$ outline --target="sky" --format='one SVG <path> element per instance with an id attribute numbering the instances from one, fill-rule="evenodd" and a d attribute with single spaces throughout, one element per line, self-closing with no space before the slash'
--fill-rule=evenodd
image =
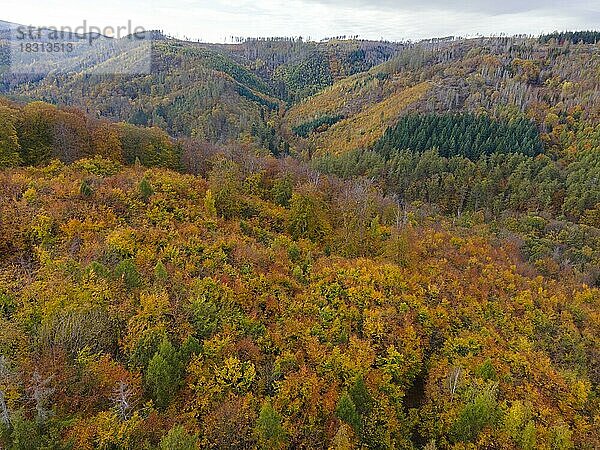
<path id="1" fill-rule="evenodd" d="M 0 0 L 0 19 L 25 25 L 78 27 L 84 23 L 102 28 L 127 26 L 160 29 L 169 35 L 207 42 L 224 42 L 232 37 L 301 36 L 315 40 L 335 36 L 359 36 L 366 39 L 382 39 L 395 41 L 416 40 L 432 37 L 512 34 L 537 34 L 559 30 L 586 30 L 600 27 L 600 0 L 427 0 L 423 1 L 397 0 L 206 0 L 127 0 L 78 1 L 74 0 Z"/>

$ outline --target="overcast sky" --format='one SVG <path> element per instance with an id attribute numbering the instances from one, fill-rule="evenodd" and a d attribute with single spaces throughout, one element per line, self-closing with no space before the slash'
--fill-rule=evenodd
<path id="1" fill-rule="evenodd" d="M 354 35 L 371 39 L 403 40 L 454 35 L 471 36 L 478 34 L 536 34 L 558 30 L 578 30 L 600 28 L 600 0 L 431 0 L 421 1 L 399 0 L 261 0 L 257 1 L 235 0 L 130 0 L 126 2 L 119 0 L 80 1 L 72 0 L 0 0 L 2 20 L 25 24 L 49 26 L 79 26 L 86 20 L 88 25 L 117 27 L 127 25 L 128 21 L 148 29 L 163 29 L 167 34 L 213 42 L 224 42 L 228 36 L 301 36 L 316 39 L 333 36 Z"/>

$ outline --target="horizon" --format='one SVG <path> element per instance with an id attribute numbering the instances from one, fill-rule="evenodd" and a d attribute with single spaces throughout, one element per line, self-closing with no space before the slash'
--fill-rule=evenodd
<path id="1" fill-rule="evenodd" d="M 600 5 L 588 0 L 578 0 L 571 2 L 552 0 L 545 2 L 535 0 L 526 4 L 512 0 L 497 4 L 488 0 L 469 2 L 462 0 L 448 6 L 440 0 L 431 0 L 425 5 L 410 5 L 407 1 L 373 0 L 355 0 L 349 4 L 336 0 L 294 0 L 287 2 L 271 0 L 257 4 L 244 0 L 239 0 L 232 5 L 220 0 L 209 2 L 202 0 L 178 0 L 164 7 L 155 0 L 143 3 L 139 0 L 123 5 L 113 0 L 107 0 L 101 5 L 80 5 L 74 0 L 59 2 L 51 0 L 40 5 L 29 0 L 25 0 L 12 6 L 7 22 L 38 27 L 79 27 L 85 22 L 94 27 L 116 27 L 131 23 L 146 30 L 161 30 L 167 35 L 177 39 L 210 43 L 231 43 L 231 38 L 302 37 L 306 40 L 317 41 L 340 36 L 356 36 L 364 40 L 401 42 L 453 36 L 460 37 L 538 35 L 565 30 L 587 30 L 596 28 L 600 20 Z"/>
<path id="2" fill-rule="evenodd" d="M 462 40 L 505 37 L 512 38 L 526 37 L 537 38 L 541 36 L 558 32 L 593 32 L 598 28 L 577 28 L 557 29 L 536 33 L 508 33 L 502 32 L 496 33 L 471 35 L 467 34 L 445 35 L 433 35 L 413 40 L 409 39 L 396 40 L 381 38 L 377 39 L 364 37 L 359 35 L 346 35 L 328 36 L 317 39 L 311 36 L 291 35 L 240 36 L 230 35 L 222 42 L 199 40 L 187 36 L 183 37 L 171 34 L 163 29 L 148 28 L 138 25 L 136 30 L 126 33 L 121 36 L 111 36 L 102 30 L 86 28 L 87 25 L 45 25 L 20 23 L 0 19 L 0 24 L 14 26 L 14 28 L 25 27 L 36 31 L 43 30 L 59 33 L 70 33 L 74 35 L 84 36 L 92 34 L 96 34 L 109 39 L 126 37 L 138 33 L 160 33 L 166 38 L 185 42 L 215 45 L 233 45 L 249 41 L 303 40 L 305 42 L 312 42 L 316 43 L 332 41 L 352 41 L 387 42 L 396 44 L 425 42 L 432 40 Z"/>

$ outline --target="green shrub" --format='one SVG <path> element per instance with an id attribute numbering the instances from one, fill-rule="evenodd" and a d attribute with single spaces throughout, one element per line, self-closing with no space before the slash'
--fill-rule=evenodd
<path id="1" fill-rule="evenodd" d="M 198 437 L 194 434 L 189 434 L 182 426 L 178 425 L 172 428 L 161 440 L 159 446 L 160 450 L 197 450 L 199 447 Z"/>
<path id="2" fill-rule="evenodd" d="M 484 428 L 495 424 L 499 418 L 499 411 L 497 401 L 497 385 L 493 384 L 482 388 L 474 389 L 470 392 L 470 399 L 459 414 L 458 418 L 451 428 L 451 435 L 455 442 L 473 442 Z"/>

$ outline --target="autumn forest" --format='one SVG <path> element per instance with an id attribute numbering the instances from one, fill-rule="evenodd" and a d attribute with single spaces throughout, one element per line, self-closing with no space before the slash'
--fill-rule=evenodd
<path id="1" fill-rule="evenodd" d="M 189 42 L 156 33 L 150 75 L 91 75 L 83 71 L 34 77 L 0 73 L 0 449 L 269 449 L 449 449 L 594 450 L 600 447 L 600 33 L 591 31 L 510 37 L 453 38 L 401 43 L 352 40 L 250 39 L 227 45 Z M 0 54 L 8 46 L 0 29 Z"/>

